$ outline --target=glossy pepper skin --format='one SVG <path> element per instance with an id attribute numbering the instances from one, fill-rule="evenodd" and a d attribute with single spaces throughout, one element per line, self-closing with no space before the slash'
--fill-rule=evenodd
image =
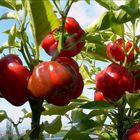
<path id="1" fill-rule="evenodd" d="M 134 91 L 140 90 L 140 78 L 139 73 L 140 75 L 140 70 L 138 69 L 136 70 L 135 70 L 132 72 L 135 78 L 135 82 L 136 80 L 135 85 Z M 138 65 L 134 65 L 138 67 L 140 66 Z"/>
<path id="2" fill-rule="evenodd" d="M 18 56 L 13 54 L 9 54 L 0 59 L 0 81 L 3 81 L 1 82 L 0 83 L 0 91 L 3 97 L 12 104 L 16 106 L 19 106 L 23 104 L 27 101 L 29 96 L 28 95 L 29 93 L 27 89 L 28 80 L 31 74 L 29 70 L 25 67 L 23 66 L 21 61 L 19 57 Z"/>
<path id="3" fill-rule="evenodd" d="M 84 85 L 83 78 L 79 71 L 79 67 L 77 63 L 74 59 L 67 57 L 59 57 L 55 60 L 57 61 L 62 64 L 62 65 L 67 66 L 71 68 L 74 74 L 72 75 L 75 75 L 75 87 L 73 89 L 73 93 L 72 91 L 70 95 L 72 99 L 76 99 L 78 97 L 82 94 L 82 89 L 83 91 Z"/>
<path id="4" fill-rule="evenodd" d="M 72 34 L 77 33 L 79 33 L 79 29 L 81 28 L 78 22 L 72 17 L 66 17 L 65 24 L 65 29 L 68 33 Z"/>
<path id="5" fill-rule="evenodd" d="M 85 44 L 85 42 L 83 41 L 81 41 L 82 36 L 85 34 L 84 30 L 80 27 L 79 23 L 73 18 L 71 17 L 67 17 L 66 19 L 65 26 L 64 28 L 67 33 L 69 37 L 66 37 L 64 41 L 64 46 L 63 44 L 62 50 L 59 55 L 59 56 L 64 57 L 72 57 L 76 55 L 81 51 Z M 56 29 L 52 31 L 42 40 L 41 45 L 42 47 L 48 55 L 53 56 L 55 53 L 57 49 L 58 45 L 58 41 L 56 36 L 55 35 L 58 29 Z"/>
<path id="6" fill-rule="evenodd" d="M 74 59 L 67 57 L 59 57 L 55 60 L 61 64 L 66 65 L 68 65 L 69 66 L 77 72 L 79 73 L 79 67 L 77 63 Z"/>
<path id="7" fill-rule="evenodd" d="M 74 99 L 78 97 L 82 94 L 83 86 L 83 81 L 82 77 L 78 71 L 77 72 L 77 68 L 78 70 L 76 62 L 73 59 L 69 58 L 60 57 L 54 61 L 43 62 L 39 64 L 35 67 L 31 76 L 28 83 L 28 88 L 30 91 L 33 97 L 34 97 L 37 99 L 44 99 L 49 103 L 59 106 L 64 106 L 70 103 L 71 99 Z"/>
<path id="8" fill-rule="evenodd" d="M 54 32 L 55 34 L 55 31 L 50 33 L 42 40 L 41 44 L 42 48 L 46 51 L 44 52 L 47 52 L 48 55 L 53 56 L 55 52 L 56 51 L 58 46 L 58 42 L 55 37 Z"/>
<path id="9" fill-rule="evenodd" d="M 72 75 L 69 70 L 62 65 L 57 62 L 53 61 L 49 61 L 47 62 L 43 62 L 39 64 L 35 67 L 31 76 L 28 83 L 28 89 L 30 90 L 34 97 L 41 99 L 44 99 L 48 97 L 52 92 L 56 92 L 62 88 L 71 85 L 72 79 Z"/>
<path id="10" fill-rule="evenodd" d="M 140 123 L 136 123 L 138 124 L 133 125 L 131 128 L 127 129 L 123 136 L 122 140 L 140 140 Z"/>
<path id="11" fill-rule="evenodd" d="M 67 57 L 59 57 L 55 60 L 65 66 L 70 67 L 71 70 L 72 68 L 73 74 L 74 76 L 75 74 L 75 85 L 73 89 L 73 92 L 70 93 L 70 95 L 72 99 L 76 99 L 78 97 L 82 94 L 82 92 L 84 85 L 83 78 L 79 71 L 79 67 L 77 63 L 74 59 Z"/>
<path id="12" fill-rule="evenodd" d="M 94 101 L 107 101 L 104 96 L 102 92 L 100 91 L 95 91 L 94 96 Z"/>
<path id="13" fill-rule="evenodd" d="M 108 100 L 108 99 L 114 102 L 115 101 L 119 100 L 123 95 L 125 92 L 126 91 L 132 92 L 134 91 L 135 83 L 135 79 L 133 75 L 128 72 L 126 68 L 118 64 L 114 63 L 111 64 L 103 70 L 99 72 L 96 76 L 96 89 L 102 92 L 103 92 L 105 98 Z"/>
<path id="14" fill-rule="evenodd" d="M 117 39 L 116 41 L 112 41 L 107 44 L 107 48 L 106 51 L 108 58 L 113 59 L 116 61 L 119 61 L 124 62 L 125 57 L 123 45 L 123 41 L 122 38 Z M 134 49 L 131 42 L 129 41 L 127 41 L 125 45 L 126 45 L 126 52 L 127 54 L 130 50 L 130 52 L 127 57 L 127 61 L 128 63 L 132 61 L 134 56 Z"/>

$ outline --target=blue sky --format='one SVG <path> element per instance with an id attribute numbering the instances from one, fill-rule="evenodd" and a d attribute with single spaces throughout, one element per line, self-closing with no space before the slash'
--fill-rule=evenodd
<path id="1" fill-rule="evenodd" d="M 105 9 L 98 4 L 93 0 L 90 5 L 86 4 L 84 0 L 73 4 L 69 12 L 68 16 L 72 16 L 73 17 L 78 21 L 81 26 L 82 27 L 84 28 L 91 23 L 96 21 L 105 10 L 106 12 L 106 9 Z M 7 113 L 9 117 L 10 117 L 16 122 L 17 122 L 19 117 L 23 115 L 21 111 L 21 109 L 26 108 L 28 109 L 26 110 L 30 110 L 29 104 L 27 103 L 20 107 L 15 107 L 13 106 L 5 100 L 4 99 L 0 99 L 0 110 L 6 110 Z M 6 29 L 10 29 L 8 28 L 12 26 L 12 21 L 7 22 L 3 21 L 0 21 L 0 38 L 1 40 L 0 45 L 4 43 L 7 39 L 7 36 L 2 34 L 2 32 Z M 30 120 L 28 119 L 26 119 L 21 126 L 23 129 L 23 127 L 30 128 Z M 5 126 L 5 122 L 4 120 L 1 124 L 0 122 L 0 128 L 4 128 L 2 127 Z M 0 9 L 0 13 L 1 15 L 4 11 L 5 13 L 5 9 L 1 8 Z M 121 1 L 115 1 L 119 4 L 123 2 Z M 48 119 L 51 120 L 53 119 L 49 117 Z M 27 31 L 30 32 L 30 30 Z M 93 96 L 92 94 L 91 97 Z"/>

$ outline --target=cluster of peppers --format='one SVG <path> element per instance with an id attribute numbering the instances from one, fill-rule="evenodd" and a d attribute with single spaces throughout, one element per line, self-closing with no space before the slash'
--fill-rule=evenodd
<path id="1" fill-rule="evenodd" d="M 0 92 L 2 97 L 3 97 L 12 104 L 16 106 L 22 105 L 30 99 L 45 100 L 49 103 L 60 106 L 64 106 L 70 103 L 71 100 L 81 96 L 84 85 L 83 79 L 79 71 L 79 67 L 76 61 L 72 58 L 80 52 L 84 46 L 85 42 L 81 39 L 85 33 L 83 29 L 81 28 L 79 24 L 74 18 L 70 17 L 66 17 L 64 31 L 65 29 L 65 39 L 62 48 L 61 52 L 55 60 L 41 62 L 37 64 L 34 68 L 32 72 L 26 67 L 22 63 L 21 59 L 15 54 L 9 54 L 0 59 Z M 54 55 L 58 48 L 58 41 L 56 36 L 55 38 L 55 33 L 60 29 L 56 29 L 51 32 L 42 40 L 41 44 L 42 48 L 46 51 L 46 53 L 52 56 Z"/>

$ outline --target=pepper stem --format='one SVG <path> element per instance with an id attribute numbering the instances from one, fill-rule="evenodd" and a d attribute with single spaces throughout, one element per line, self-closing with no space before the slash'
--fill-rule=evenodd
<path id="1" fill-rule="evenodd" d="M 30 139 L 33 140 L 38 140 L 41 132 L 40 125 L 40 120 L 42 109 L 42 103 L 44 103 L 40 100 L 31 100 L 29 101 L 32 112 L 32 116 L 31 129 Z"/>

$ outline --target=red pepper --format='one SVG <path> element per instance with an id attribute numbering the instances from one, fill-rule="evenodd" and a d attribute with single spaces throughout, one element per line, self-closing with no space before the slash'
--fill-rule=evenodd
<path id="1" fill-rule="evenodd" d="M 103 92 L 104 96 L 107 100 L 116 101 L 120 99 L 125 92 L 126 91 L 132 92 L 134 91 L 135 83 L 135 79 L 133 75 L 128 72 L 126 68 L 118 64 L 114 63 L 113 63 L 108 66 L 108 67 L 101 71 L 96 75 L 96 89 L 99 91 Z"/>
<path id="2" fill-rule="evenodd" d="M 19 106 L 25 103 L 28 99 L 29 95 L 29 91 L 27 89 L 28 80 L 31 74 L 29 70 L 25 67 L 23 66 L 21 61 L 19 57 L 16 55 L 10 54 L 8 55 L 7 55 L 1 59 L 0 60 L 0 91 L 3 97 L 7 100 L 12 104 L 16 106 Z"/>

